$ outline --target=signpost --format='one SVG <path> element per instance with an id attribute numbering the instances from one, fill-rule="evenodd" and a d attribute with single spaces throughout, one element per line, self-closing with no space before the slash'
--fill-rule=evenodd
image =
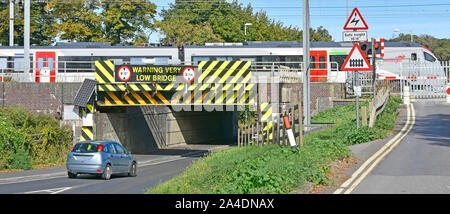
<path id="1" fill-rule="evenodd" d="M 159 65 L 115 65 L 115 82 L 142 83 L 142 82 L 165 83 L 173 83 L 177 82 L 182 83 L 193 83 L 196 77 L 196 68 L 189 66 L 181 66 Z"/>
<path id="2" fill-rule="evenodd" d="M 346 31 L 344 32 L 343 33 L 343 41 L 346 42 L 350 42 L 365 41 L 369 38 L 368 37 L 367 31 Z"/>
<path id="3" fill-rule="evenodd" d="M 372 67 L 366 58 L 365 58 L 363 53 L 358 43 L 356 43 L 353 47 L 344 63 L 341 68 L 342 71 L 354 71 L 355 83 L 354 87 L 353 87 L 356 98 L 356 107 L 355 105 L 356 111 L 356 120 L 357 128 L 359 129 L 360 124 L 359 123 L 359 98 L 361 95 L 361 86 L 360 88 L 359 83 L 358 78 L 359 80 L 358 73 L 360 71 L 371 71 Z"/>

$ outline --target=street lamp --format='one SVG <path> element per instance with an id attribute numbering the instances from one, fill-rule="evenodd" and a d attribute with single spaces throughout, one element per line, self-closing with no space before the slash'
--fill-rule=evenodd
<path id="1" fill-rule="evenodd" d="M 245 23 L 244 27 L 245 35 L 245 42 L 247 42 L 247 26 L 251 26 L 253 24 L 251 23 Z"/>
<path id="2" fill-rule="evenodd" d="M 411 34 L 410 35 L 411 42 L 413 42 L 413 39 L 412 30 L 407 31 Z M 397 28 L 393 30 L 395 31 L 393 32 L 398 32 L 396 33 L 401 32 L 398 28 Z"/>

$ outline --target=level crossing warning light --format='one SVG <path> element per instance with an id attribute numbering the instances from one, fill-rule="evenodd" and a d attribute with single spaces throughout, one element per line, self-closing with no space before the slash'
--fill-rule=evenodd
<path id="1" fill-rule="evenodd" d="M 368 42 L 370 41 L 360 42 L 359 44 L 363 53 L 366 57 L 372 57 L 372 54 L 375 53 L 375 57 L 384 57 L 384 39 L 374 39 L 374 41 Z M 373 46 L 373 51 L 372 48 L 372 43 L 374 43 Z"/>
<path id="2" fill-rule="evenodd" d="M 347 58 L 341 68 L 342 71 L 370 71 L 372 70 L 372 66 L 371 66 L 358 43 L 356 43 L 351 50 Z"/>

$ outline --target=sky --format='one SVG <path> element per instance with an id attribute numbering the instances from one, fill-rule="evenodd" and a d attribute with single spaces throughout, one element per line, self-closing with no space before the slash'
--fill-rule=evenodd
<path id="1" fill-rule="evenodd" d="M 334 41 L 342 41 L 343 28 L 350 14 L 356 6 L 370 29 L 367 30 L 369 38 L 383 38 L 388 39 L 392 38 L 400 33 L 408 34 L 411 32 L 415 35 L 427 34 L 437 38 L 450 38 L 450 0 L 340 0 L 310 0 L 310 24 L 313 29 L 322 26 L 329 31 L 332 36 Z M 266 11 L 269 17 L 277 21 L 281 22 L 286 26 L 294 26 L 302 28 L 302 0 L 237 0 L 245 6 L 249 4 L 253 7 L 255 12 L 261 10 Z M 158 7 L 158 11 L 169 6 L 175 0 L 152 0 Z M 157 42 L 161 36 L 154 32 L 151 36 L 151 42 Z M 400 32 L 394 32 L 395 29 Z M 233 0 L 226 0 L 230 2 Z"/>

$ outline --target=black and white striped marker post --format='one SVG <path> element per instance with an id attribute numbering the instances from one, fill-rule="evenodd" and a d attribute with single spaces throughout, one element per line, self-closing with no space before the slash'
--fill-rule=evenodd
<path id="1" fill-rule="evenodd" d="M 292 149 L 297 149 L 297 145 L 296 144 L 295 139 L 288 116 L 283 116 L 283 120 L 284 120 L 285 127 L 287 131 L 289 142 Z"/>

